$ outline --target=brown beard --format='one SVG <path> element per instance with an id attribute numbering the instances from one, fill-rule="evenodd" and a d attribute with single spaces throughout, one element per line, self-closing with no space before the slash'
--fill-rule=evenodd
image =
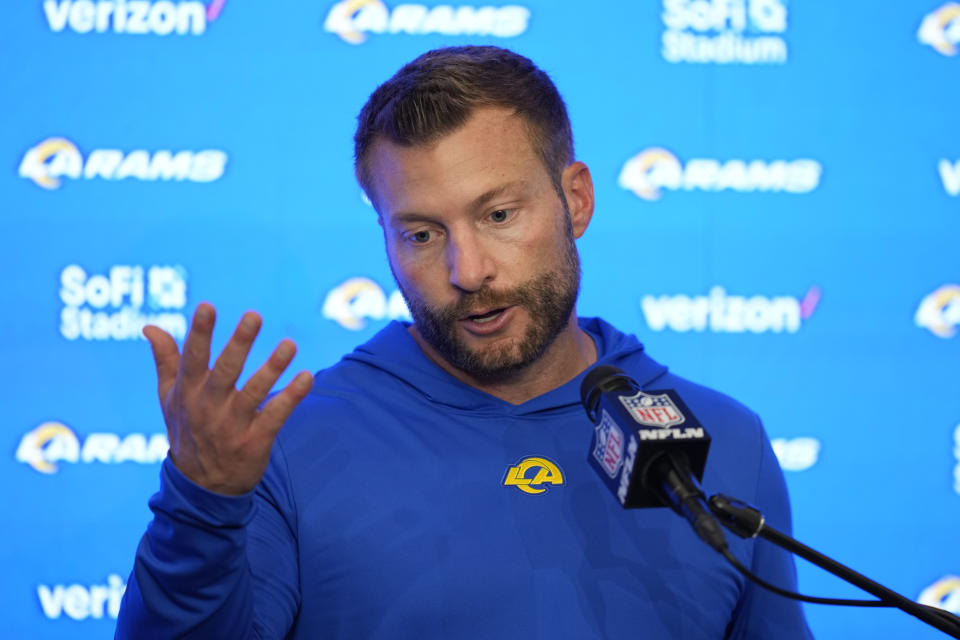
<path id="1" fill-rule="evenodd" d="M 421 298 L 412 295 L 397 281 L 421 337 L 437 351 L 448 363 L 481 381 L 492 382 L 504 379 L 538 360 L 569 322 L 579 292 L 580 265 L 568 217 L 563 260 L 558 269 L 542 272 L 509 291 L 496 291 L 485 286 L 477 291 L 462 294 L 458 301 L 442 308 L 430 308 Z M 520 342 L 479 350 L 469 348 L 457 333 L 457 324 L 461 318 L 478 309 L 497 309 L 515 305 L 526 310 L 532 321 Z"/>

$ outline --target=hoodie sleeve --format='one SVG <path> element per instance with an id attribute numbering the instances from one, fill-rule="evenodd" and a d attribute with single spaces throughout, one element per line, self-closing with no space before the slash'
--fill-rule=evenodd
<path id="1" fill-rule="evenodd" d="M 761 640 L 772 638 L 787 640 L 812 640 L 800 602 L 777 595 L 747 580 L 730 635 L 731 640 Z M 770 525 L 788 535 L 793 535 L 789 500 L 783 474 L 759 418 L 754 415 L 759 434 L 760 468 L 753 504 L 761 511 Z M 769 542 L 759 538 L 754 541 L 750 570 L 756 575 L 777 586 L 792 591 L 798 590 L 795 562 L 792 555 Z"/>
<path id="2" fill-rule="evenodd" d="M 162 464 L 160 490 L 148 501 L 154 516 L 139 544 L 117 622 L 115 638 L 283 638 L 293 624 L 300 602 L 295 517 L 285 471 L 285 462 L 279 443 L 275 443 L 270 466 L 256 490 L 243 496 L 226 496 L 210 492 L 187 479 L 168 458 Z"/>

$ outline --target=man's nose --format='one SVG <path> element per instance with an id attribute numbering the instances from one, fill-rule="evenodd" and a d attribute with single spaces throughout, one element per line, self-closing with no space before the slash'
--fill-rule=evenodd
<path id="1" fill-rule="evenodd" d="M 461 290 L 469 292 L 477 291 L 494 278 L 496 274 L 495 262 L 489 250 L 475 232 L 464 232 L 451 237 L 447 249 L 447 255 L 450 283 Z"/>

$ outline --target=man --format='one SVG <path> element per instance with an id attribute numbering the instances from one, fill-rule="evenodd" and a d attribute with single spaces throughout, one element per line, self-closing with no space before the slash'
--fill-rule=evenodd
<path id="1" fill-rule="evenodd" d="M 378 213 L 391 269 L 414 317 L 413 324 L 393 323 L 313 381 L 305 371 L 263 405 L 269 390 L 293 357 L 294 345 L 285 340 L 239 392 L 234 387 L 261 320 L 247 312 L 212 369 L 207 369 L 214 308 L 200 304 L 181 357 L 172 338 L 153 326 L 144 329 L 154 351 L 171 447 L 152 506 L 155 516 L 140 545 L 118 623 L 118 637 L 276 638 L 609 638 L 808 638 L 800 606 L 751 586 L 667 508 L 624 512 L 585 462 L 592 427 L 579 403 L 579 381 L 594 362 L 619 366 L 646 387 L 676 389 L 715 437 L 703 486 L 756 503 L 776 527 L 790 529 L 784 481 L 758 418 L 730 399 L 674 376 L 644 353 L 641 344 L 601 320 L 576 318 L 579 266 L 574 240 L 585 232 L 595 208 L 590 171 L 575 158 L 565 106 L 550 79 L 524 57 L 490 46 L 431 51 L 409 64 L 374 92 L 361 112 L 356 137 L 356 174 Z M 732 552 L 761 576 L 788 589 L 796 582 L 792 559 L 763 542 L 731 540 Z"/>

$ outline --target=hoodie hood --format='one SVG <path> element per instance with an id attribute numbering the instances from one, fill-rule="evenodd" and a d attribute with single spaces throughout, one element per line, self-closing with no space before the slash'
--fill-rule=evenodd
<path id="1" fill-rule="evenodd" d="M 561 386 L 519 405 L 514 405 L 459 381 L 435 364 L 425 355 L 409 332 L 409 323 L 393 321 L 370 340 L 347 355 L 335 369 L 361 367 L 356 380 L 365 380 L 365 386 L 375 388 L 381 375 L 388 376 L 417 390 L 427 401 L 444 405 L 452 409 L 506 415 L 529 415 L 580 406 L 580 384 L 588 369 Z M 642 345 L 635 336 L 622 333 L 600 318 L 578 318 L 578 324 L 595 342 L 598 358 L 594 366 L 602 364 L 615 366 L 625 370 L 643 387 L 665 373 L 667 369 L 647 356 Z"/>

